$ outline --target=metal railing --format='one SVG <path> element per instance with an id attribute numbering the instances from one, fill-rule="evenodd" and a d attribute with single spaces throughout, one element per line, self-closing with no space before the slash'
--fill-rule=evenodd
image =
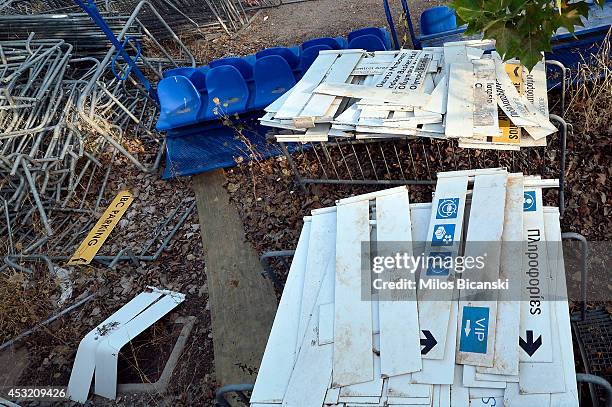
<path id="1" fill-rule="evenodd" d="M 513 172 L 521 172 L 527 175 L 540 175 L 547 178 L 558 177 L 560 181 L 559 198 L 559 206 L 562 216 L 565 208 L 564 199 L 564 188 L 567 132 L 573 130 L 560 116 L 550 115 L 551 120 L 558 126 L 557 138 L 549 136 L 547 147 L 527 148 L 517 151 L 484 150 L 459 148 L 453 140 L 443 140 L 420 138 L 416 139 L 407 137 L 382 140 L 334 139 L 326 142 L 295 143 L 292 147 L 294 153 L 290 155 L 287 143 L 279 142 L 280 147 L 294 174 L 296 182 L 301 186 L 313 184 L 375 185 L 380 186 L 403 185 L 435 185 L 437 172 L 498 167 L 504 167 Z"/>

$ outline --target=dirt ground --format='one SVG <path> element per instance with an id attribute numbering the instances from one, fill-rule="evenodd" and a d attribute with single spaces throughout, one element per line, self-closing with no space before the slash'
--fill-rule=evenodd
<path id="1" fill-rule="evenodd" d="M 271 46 L 292 46 L 317 37 L 346 35 L 356 29 L 373 26 L 387 27 L 387 23 L 382 0 L 310 0 L 303 2 L 283 5 L 275 8 L 264 9 L 257 13 L 250 26 L 240 32 L 232 38 L 223 36 L 212 41 L 194 39 L 190 40 L 190 49 L 201 63 L 207 63 L 213 59 L 233 55 L 247 55 Z M 444 1 L 419 0 L 408 2 L 415 26 L 418 31 L 418 24 L 416 20 L 423 10 L 442 4 Z M 405 31 L 400 20 L 401 12 L 401 4 L 399 0 L 389 0 L 400 42 L 404 37 Z M 407 44 L 410 47 L 409 35 Z"/>
<path id="2" fill-rule="evenodd" d="M 152 382 L 158 377 L 176 335 L 174 322 L 178 317 L 197 316 L 197 321 L 173 376 L 168 395 L 122 396 L 111 402 L 96 396 L 88 405 L 204 405 L 212 405 L 216 388 L 207 282 L 197 215 L 194 210 L 158 260 L 138 266 L 123 262 L 115 271 L 99 265 L 71 270 L 75 274 L 73 301 L 77 301 L 93 291 L 98 296 L 77 310 L 31 335 L 19 343 L 27 352 L 11 349 L 0 352 L 1 360 L 28 359 L 19 377 L 0 376 L 0 385 L 18 384 L 24 386 L 67 386 L 78 343 L 81 338 L 101 321 L 150 285 L 186 293 L 186 301 L 176 310 L 138 338 L 120 354 L 119 376 L 128 382 L 137 378 Z M 313 0 L 261 10 L 250 25 L 232 38 L 225 35 L 213 40 L 195 37 L 188 32 L 181 35 L 202 65 L 219 56 L 249 54 L 270 46 L 298 44 L 314 37 L 344 35 L 355 29 L 371 26 L 387 26 L 381 0 Z M 123 222 L 103 249 L 115 254 L 125 246 L 139 247 L 149 241 L 157 225 L 175 208 L 189 205 L 194 198 L 189 179 L 162 181 L 159 174 L 142 174 L 121 158 L 117 158 L 101 207 L 107 205 L 119 189 L 130 189 L 136 198 Z M 52 278 L 42 278 L 32 283 L 39 287 L 36 298 L 32 299 L 31 290 L 16 274 L 7 280 L 6 288 L 10 294 L 10 308 L 28 310 L 22 314 L 0 313 L 0 326 L 11 326 L 10 330 L 0 330 L 0 342 L 6 341 L 58 311 L 57 304 L 59 293 Z M 343 195 L 345 190 L 331 191 L 318 203 L 309 197 L 292 200 L 284 194 L 278 196 L 283 199 L 267 202 L 268 219 L 275 224 L 261 229 L 267 243 L 271 235 L 277 237 L 277 244 L 254 245 L 259 253 L 278 247 L 292 247 L 292 236 L 299 233 L 301 214 L 326 203 L 337 194 Z M 419 1 L 411 2 L 415 15 L 438 2 Z M 294 216 L 286 217 L 283 211 L 277 211 L 288 202 L 298 203 Z M 249 231 L 257 218 L 249 216 L 250 210 L 238 205 Z M 282 190 L 292 190 L 292 179 L 285 169 Z M 399 1 L 392 1 L 396 22 L 399 27 Z M 230 170 L 229 176 L 234 180 L 238 173 Z"/>

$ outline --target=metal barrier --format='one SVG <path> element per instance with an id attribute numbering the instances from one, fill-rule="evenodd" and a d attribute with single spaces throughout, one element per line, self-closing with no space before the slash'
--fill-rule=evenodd
<path id="1" fill-rule="evenodd" d="M 283 267 L 285 267 L 289 272 L 290 265 L 286 258 L 291 258 L 295 254 L 295 250 L 285 250 L 281 251 L 270 251 L 263 254 L 260 258 L 260 262 L 264 271 L 262 274 L 266 277 L 271 279 L 277 289 L 282 292 L 284 285 L 280 280 L 274 271 L 270 263 L 270 260 L 275 259 L 279 261 Z"/>
<path id="2" fill-rule="evenodd" d="M 218 406 L 225 407 L 229 407 L 233 406 L 227 401 L 228 397 L 234 397 L 238 399 L 243 405 L 248 406 L 249 404 L 249 397 L 246 393 L 253 391 L 254 385 L 252 384 L 231 384 L 223 387 L 217 390 L 216 395 L 216 402 Z"/>
<path id="3" fill-rule="evenodd" d="M 290 154 L 286 143 L 279 142 L 280 147 L 290 166 L 299 185 L 317 184 L 372 185 L 382 186 L 401 185 L 435 185 L 436 172 L 497 167 L 505 167 L 512 171 L 549 178 L 553 176 L 560 179 L 559 206 L 562 217 L 565 209 L 564 198 L 564 187 L 567 132 L 573 130 L 560 116 L 550 115 L 551 120 L 556 123 L 559 130 L 557 144 L 558 152 L 554 152 L 554 145 L 551 136 L 547 147 L 527 148 L 520 151 L 510 151 L 463 149 L 456 147 L 453 140 L 397 138 L 382 141 L 374 140 L 339 139 L 333 141 L 300 143 L 295 144 L 296 153 Z M 534 168 L 536 159 L 542 161 Z"/>
<path id="4" fill-rule="evenodd" d="M 0 257 L 4 258 L 0 270 L 10 267 L 26 272 L 33 272 L 31 264 L 42 263 L 52 270 L 53 262 L 64 261 L 96 221 L 95 213 L 105 204 L 107 183 L 117 154 L 123 154 L 138 168 L 146 173 L 158 170 L 166 139 L 154 129 L 158 108 L 154 99 L 130 75 L 123 81 L 109 69 L 116 50 L 111 46 L 102 61 L 92 58 L 71 58 L 73 47 L 62 40 L 35 39 L 31 34 L 25 41 L 0 41 L 0 194 L 0 236 L 9 243 L 1 246 Z M 117 36 L 120 42 L 136 28 L 147 40 L 149 47 L 139 60 L 139 66 L 150 75 L 160 77 L 165 68 L 188 64 L 195 66 L 195 60 L 189 51 L 150 3 L 141 1 Z M 195 203 L 186 202 L 173 210 L 140 248 L 124 247 L 115 253 L 103 251 L 93 260 L 114 268 L 121 261 L 155 261 L 193 210 Z M 140 13 L 144 8 L 153 14 L 177 42 L 178 59 L 156 39 L 140 21 Z M 134 141 L 143 146 L 145 153 L 137 156 L 130 152 L 129 143 Z M 133 43 L 126 43 L 126 48 L 133 49 Z"/>
<path id="5" fill-rule="evenodd" d="M 173 29 L 181 32 L 194 30 L 203 35 L 220 31 L 230 34 L 237 32 L 251 22 L 250 12 L 264 8 L 274 7 L 308 0 L 152 0 L 151 5 L 164 16 L 167 22 Z M 73 38 L 83 36 L 83 31 L 74 29 L 73 21 L 80 20 L 85 16 L 72 0 L 53 0 L 42 2 L 33 7 L 30 0 L 0 0 L 0 14 L 15 15 L 12 21 L 19 20 L 25 22 L 34 31 L 58 31 L 63 28 L 68 31 Z M 139 0 L 94 0 L 96 4 L 104 14 L 112 20 L 124 21 L 126 17 L 130 15 L 137 6 Z M 165 29 L 152 13 L 146 13 L 141 16 L 141 23 L 149 28 L 150 32 L 159 38 L 170 38 Z M 68 14 L 56 22 L 48 16 L 52 13 Z M 86 39 L 91 40 L 95 37 L 99 37 L 99 32 L 93 31 Z M 88 20 L 82 20 L 86 26 L 90 25 Z M 4 21 L 1 16 L 0 21 Z"/>
<path id="6" fill-rule="evenodd" d="M 606 393 L 606 407 L 612 407 L 612 386 L 609 382 L 602 378 L 594 375 L 588 374 L 577 374 L 576 377 L 578 383 L 588 383 L 589 386 L 594 385 L 601 387 Z M 597 400 L 593 401 L 593 406 L 597 407 L 599 404 Z"/>

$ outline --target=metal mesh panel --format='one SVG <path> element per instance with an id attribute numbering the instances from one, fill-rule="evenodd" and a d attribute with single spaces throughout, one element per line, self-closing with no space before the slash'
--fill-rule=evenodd
<path id="1" fill-rule="evenodd" d="M 608 382 L 612 381 L 612 316 L 604 309 L 597 309 L 586 312 L 586 320 L 581 320 L 574 322 L 574 332 L 578 340 L 578 344 L 585 364 L 587 372 L 605 378 Z M 605 392 L 603 388 L 597 387 L 597 394 L 600 399 L 604 398 Z"/>
<path id="2" fill-rule="evenodd" d="M 558 177 L 560 157 L 556 149 L 548 148 L 533 148 L 517 151 L 480 150 L 459 148 L 453 141 L 426 139 L 411 140 L 406 138 L 383 141 L 360 140 L 317 142 L 295 145 L 297 152 L 293 157 L 295 168 L 304 183 L 404 184 L 432 182 L 438 172 L 480 168 L 505 167 L 514 172 L 520 172 L 531 175 L 541 175 L 548 178 Z M 549 144 L 556 143 L 555 137 L 550 137 Z"/>
<path id="3" fill-rule="evenodd" d="M 249 23 L 249 16 L 246 12 L 262 8 L 279 6 L 285 2 L 281 0 L 148 0 L 162 14 L 167 22 L 174 30 L 179 31 L 195 30 L 203 34 L 212 31 L 222 30 L 228 32 L 235 32 Z M 41 13 L 78 13 L 83 11 L 71 0 L 54 0 L 50 1 L 30 0 L 0 0 L 0 14 L 11 15 L 35 15 L 39 18 Z M 131 14 L 138 4 L 140 0 L 94 0 L 101 13 L 114 16 Z M 157 23 L 157 18 L 145 9 L 139 18 L 142 23 L 147 26 L 153 35 L 162 37 L 167 36 L 167 32 Z M 45 25 L 41 22 L 37 27 L 44 30 Z"/>

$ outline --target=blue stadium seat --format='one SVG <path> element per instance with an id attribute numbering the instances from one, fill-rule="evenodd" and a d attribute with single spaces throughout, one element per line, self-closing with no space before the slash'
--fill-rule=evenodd
<path id="1" fill-rule="evenodd" d="M 288 63 L 292 70 L 297 68 L 300 62 L 299 57 L 291 49 L 284 47 L 275 47 L 271 48 L 268 48 L 258 52 L 255 57 L 258 59 L 265 57 L 265 56 L 276 55 L 283 57 Z"/>
<path id="2" fill-rule="evenodd" d="M 253 68 L 251 64 L 243 59 L 238 57 L 226 57 L 210 62 L 210 67 L 213 68 L 220 66 L 226 65 L 233 66 L 241 73 L 245 80 L 250 80 L 253 76 Z"/>
<path id="3" fill-rule="evenodd" d="M 328 46 L 332 49 L 337 50 L 342 49 L 342 46 L 336 38 L 327 37 L 323 37 L 307 41 L 302 44 L 302 50 L 306 50 L 308 48 L 315 46 L 324 45 Z"/>
<path id="4" fill-rule="evenodd" d="M 192 82 L 186 76 L 172 76 L 163 79 L 159 82 L 157 90 L 160 104 L 160 116 L 156 126 L 157 130 L 166 130 L 191 124 L 197 122 L 198 114 L 202 106 L 200 95 Z"/>
<path id="5" fill-rule="evenodd" d="M 457 29 L 456 16 L 454 10 L 446 6 L 438 6 L 426 10 L 421 14 L 420 21 L 420 30 L 422 36 L 431 35 L 453 30 Z"/>
<path id="6" fill-rule="evenodd" d="M 180 67 L 167 70 L 163 72 L 163 77 L 168 78 L 174 76 L 183 76 L 190 80 L 194 85 L 199 92 L 205 92 L 206 88 L 205 75 L 199 68 L 187 67 Z"/>
<path id="7" fill-rule="evenodd" d="M 207 66 L 198 67 L 197 69 L 202 73 L 203 73 L 205 76 L 207 72 L 211 69 L 210 66 L 206 65 Z"/>
<path id="8" fill-rule="evenodd" d="M 267 106 L 295 85 L 296 81 L 292 71 L 288 63 L 281 56 L 275 55 L 271 55 L 257 60 L 253 69 L 254 75 L 255 89 L 254 108 L 259 109 L 263 108 Z"/>
<path id="9" fill-rule="evenodd" d="M 319 55 L 319 51 L 326 50 L 331 50 L 332 48 L 326 45 L 315 45 L 317 46 L 312 46 L 306 49 L 302 53 L 301 58 L 301 62 L 300 69 L 305 73 Z"/>
<path id="10" fill-rule="evenodd" d="M 209 70 L 206 76 L 206 82 L 208 93 L 208 104 L 206 108 L 205 119 L 214 119 L 224 115 L 228 115 L 245 111 L 246 109 L 249 97 L 249 90 L 245 80 L 238 69 L 233 66 L 227 65 L 222 65 Z M 218 99 L 218 103 L 214 102 Z"/>
<path id="11" fill-rule="evenodd" d="M 363 49 L 371 52 L 376 51 L 382 51 L 386 50 L 385 44 L 381 40 L 380 38 L 374 35 L 363 35 L 355 38 L 349 42 L 349 49 Z"/>
<path id="12" fill-rule="evenodd" d="M 384 45 L 387 50 L 392 49 L 391 42 L 388 32 L 384 29 L 376 27 L 367 27 L 350 32 L 348 35 L 349 49 L 350 47 L 350 42 L 357 38 L 361 36 L 368 35 L 373 35 L 379 38 Z"/>
<path id="13" fill-rule="evenodd" d="M 316 59 L 322 50 L 340 50 L 348 47 L 349 41 L 343 37 L 323 37 L 304 42 L 301 46 L 268 48 L 256 53 L 242 57 L 228 57 L 213 61 L 208 65 L 196 68 L 190 67 L 174 68 L 163 72 L 163 79 L 157 84 L 161 108 L 157 128 L 161 130 L 175 129 L 181 133 L 191 129 L 200 128 L 211 123 L 220 123 L 219 116 L 253 112 L 267 106 L 291 88 Z M 369 27 L 349 33 L 352 48 L 361 48 L 371 51 L 390 49 L 389 35 L 384 28 Z"/>

